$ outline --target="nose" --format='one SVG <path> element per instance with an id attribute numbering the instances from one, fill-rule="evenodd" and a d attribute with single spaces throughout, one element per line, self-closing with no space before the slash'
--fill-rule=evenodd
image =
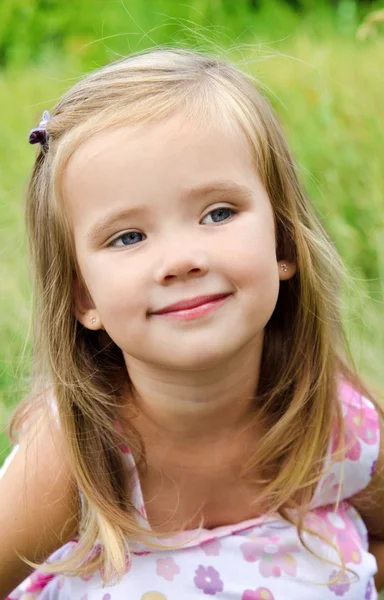
<path id="1" fill-rule="evenodd" d="M 159 266 L 157 268 L 155 276 L 156 282 L 163 285 L 176 280 L 186 280 L 194 278 L 201 277 L 207 273 L 208 269 L 208 262 L 206 254 L 201 248 L 196 248 L 196 245 L 183 242 L 176 244 L 168 244 L 162 253 Z"/>

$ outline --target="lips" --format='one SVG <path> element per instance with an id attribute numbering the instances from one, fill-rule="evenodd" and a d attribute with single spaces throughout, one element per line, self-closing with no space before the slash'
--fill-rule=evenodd
<path id="1" fill-rule="evenodd" d="M 229 293 L 221 293 L 217 294 L 200 296 L 194 298 L 181 301 L 167 306 L 163 308 L 158 311 L 151 313 L 157 315 L 175 311 L 191 309 L 196 307 L 219 299 L 224 298 L 230 295 Z"/>

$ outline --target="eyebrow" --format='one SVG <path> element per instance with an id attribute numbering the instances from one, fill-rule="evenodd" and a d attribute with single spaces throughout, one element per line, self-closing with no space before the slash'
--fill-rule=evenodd
<path id="1" fill-rule="evenodd" d="M 238 184 L 233 181 L 215 181 L 203 184 L 193 188 L 184 191 L 181 196 L 181 202 L 198 199 L 200 197 L 207 196 L 219 193 L 229 196 L 240 195 L 249 199 L 252 197 L 252 190 L 246 186 Z M 92 226 L 86 234 L 86 238 L 92 242 L 98 241 L 105 233 L 105 231 L 119 221 L 129 218 L 136 218 L 146 216 L 150 211 L 147 206 L 135 206 L 114 211 L 109 214 Z"/>

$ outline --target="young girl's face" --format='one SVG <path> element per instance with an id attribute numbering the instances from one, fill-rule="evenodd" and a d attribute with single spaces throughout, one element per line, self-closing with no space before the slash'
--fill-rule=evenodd
<path id="1" fill-rule="evenodd" d="M 65 207 L 72 223 L 77 259 L 87 292 L 77 290 L 75 301 L 77 319 L 90 329 L 104 328 L 115 343 L 122 349 L 128 366 L 130 360 L 177 369 L 201 369 L 224 362 L 244 347 L 262 347 L 264 329 L 276 305 L 280 279 L 287 279 L 294 274 L 294 266 L 285 260 L 289 271 L 282 271 L 276 258 L 274 217 L 270 201 L 257 173 L 246 138 L 240 131 L 230 133 L 219 125 L 193 126 L 180 114 L 162 122 L 146 124 L 138 128 L 125 127 L 99 133 L 81 145 L 70 159 L 63 181 Z M 155 314 L 158 310 L 180 301 L 213 294 L 229 294 L 214 309 L 199 315 Z"/>

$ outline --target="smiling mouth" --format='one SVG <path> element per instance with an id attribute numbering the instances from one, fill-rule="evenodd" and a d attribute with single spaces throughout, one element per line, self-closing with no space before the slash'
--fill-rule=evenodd
<path id="1" fill-rule="evenodd" d="M 193 302 L 194 306 L 185 307 L 187 303 L 191 304 L 192 301 L 186 301 L 172 305 L 152 314 L 153 316 L 163 318 L 178 320 L 193 320 L 204 316 L 221 307 L 232 294 L 216 294 L 218 295 L 208 297 L 204 300 L 199 299 L 199 304 L 196 298 Z M 180 308 L 169 310 L 171 306 Z"/>
<path id="2" fill-rule="evenodd" d="M 161 309 L 150 314 L 158 315 L 173 312 L 186 310 L 195 308 L 203 305 L 226 297 L 230 295 L 230 293 L 219 293 L 215 294 L 200 296 L 190 299 L 183 300 L 179 302 L 169 305 Z"/>

